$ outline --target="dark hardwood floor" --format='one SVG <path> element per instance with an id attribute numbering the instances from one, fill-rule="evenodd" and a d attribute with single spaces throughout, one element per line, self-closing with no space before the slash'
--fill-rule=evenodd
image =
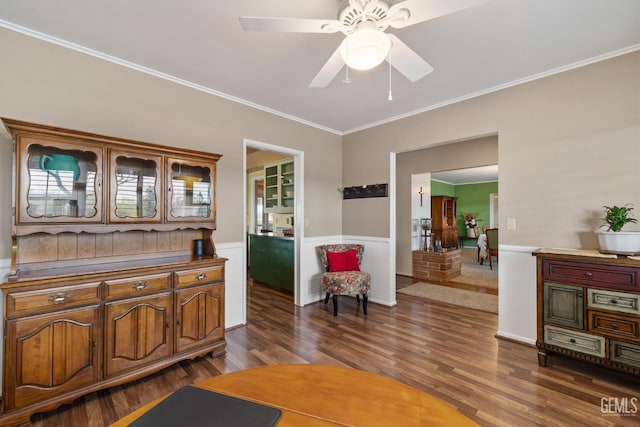
<path id="1" fill-rule="evenodd" d="M 90 394 L 53 412 L 35 415 L 32 426 L 106 426 L 135 409 L 182 386 L 224 373 L 263 365 L 293 363 L 316 363 L 346 366 L 370 371 L 394 378 L 437 396 L 484 426 L 636 426 L 640 424 L 640 415 L 621 417 L 601 414 L 602 398 L 640 398 L 640 379 L 587 364 L 551 356 L 549 368 L 537 367 L 536 348 L 495 338 L 498 326 L 497 315 L 424 300 L 399 294 L 397 306 L 391 308 L 371 303 L 366 318 L 353 298 L 341 297 L 339 317 L 332 316 L 331 304 L 315 303 L 305 307 L 293 306 L 293 296 L 249 282 L 248 325 L 227 331 L 227 355 L 213 359 L 208 357 L 182 362 L 144 379 L 129 384 Z M 398 288 L 410 284 L 412 278 L 398 277 Z"/>

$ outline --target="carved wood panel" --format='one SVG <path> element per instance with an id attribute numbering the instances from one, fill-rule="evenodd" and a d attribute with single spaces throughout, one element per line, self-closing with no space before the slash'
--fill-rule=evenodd
<path id="1" fill-rule="evenodd" d="M 167 292 L 163 294 L 106 304 L 105 308 L 106 330 L 106 375 L 113 375 L 170 355 L 172 347 L 172 333 L 173 329 L 171 320 L 172 304 L 171 293 Z"/>

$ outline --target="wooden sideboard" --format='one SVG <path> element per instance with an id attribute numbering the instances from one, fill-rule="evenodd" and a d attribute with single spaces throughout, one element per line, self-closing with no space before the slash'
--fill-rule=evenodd
<path id="1" fill-rule="evenodd" d="M 549 354 L 555 353 L 593 363 L 640 376 L 640 259 L 600 254 L 594 251 L 573 251 L 548 249 L 535 252 L 537 259 L 537 336 L 538 358 L 540 366 L 546 366 Z"/>
<path id="2" fill-rule="evenodd" d="M 217 163 L 221 155 L 157 145 L 10 120 L 1 119 L 14 138 L 12 254 L 9 282 L 1 284 L 4 311 L 3 390 L 0 425 L 26 425 L 34 413 L 51 410 L 90 392 L 131 381 L 183 360 L 209 354 L 213 356 L 225 353 L 224 323 L 225 259 L 217 256 L 212 234 L 216 227 L 215 186 Z M 195 240 L 202 249 L 194 254 Z"/>

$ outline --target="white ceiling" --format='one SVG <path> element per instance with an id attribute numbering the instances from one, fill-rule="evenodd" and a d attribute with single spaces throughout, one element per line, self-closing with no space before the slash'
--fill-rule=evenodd
<path id="1" fill-rule="evenodd" d="M 343 34 L 263 33 L 242 31 L 238 19 L 239 15 L 335 19 L 341 0 L 118 0 L 98 1 L 76 0 L 3 0 L 0 9 L 0 25 L 155 74 L 341 134 L 360 129 L 582 65 L 640 49 L 640 0 L 492 0 L 478 6 L 402 29 L 389 29 L 434 67 L 434 72 L 413 84 L 394 70 L 391 75 L 393 101 L 387 101 L 389 72 L 385 64 L 367 72 L 350 71 L 351 85 L 342 84 L 344 70 L 327 88 L 308 88 L 309 84 L 343 38 Z"/>
<path id="2" fill-rule="evenodd" d="M 489 182 L 498 182 L 498 165 L 489 165 L 491 166 L 486 166 L 434 172 L 431 173 L 431 179 L 455 185 L 466 184 Z"/>

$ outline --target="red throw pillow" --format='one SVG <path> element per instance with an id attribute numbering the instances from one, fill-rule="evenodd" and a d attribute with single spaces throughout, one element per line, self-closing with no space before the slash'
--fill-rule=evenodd
<path id="1" fill-rule="evenodd" d="M 358 263 L 355 248 L 347 251 L 341 252 L 335 252 L 327 251 L 327 257 L 329 265 L 329 272 L 350 271 L 360 271 Z"/>

